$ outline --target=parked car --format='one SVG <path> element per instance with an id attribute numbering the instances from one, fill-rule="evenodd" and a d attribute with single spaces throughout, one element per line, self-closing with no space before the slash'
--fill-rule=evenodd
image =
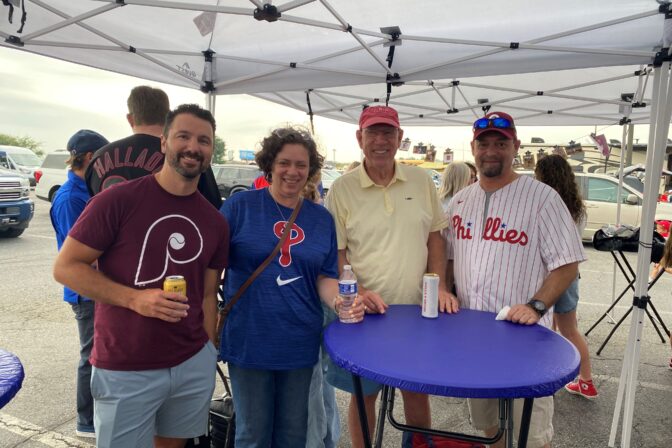
<path id="1" fill-rule="evenodd" d="M 20 147 L 4 145 L 0 145 L 0 169 L 3 169 L 20 173 L 29 176 L 30 186 L 36 186 L 36 181 L 34 172 L 41 165 L 42 161 L 34 152 L 29 149 Z"/>
<path id="2" fill-rule="evenodd" d="M 623 183 L 620 199 L 618 201 L 618 179 L 609 175 L 593 173 L 575 173 L 575 178 L 586 207 L 587 217 L 586 226 L 582 235 L 583 241 L 590 241 L 597 230 L 604 226 L 616 224 L 616 218 L 618 202 L 621 202 L 621 223 L 637 227 L 641 225 L 643 194 L 636 189 L 626 183 Z M 655 220 L 672 221 L 672 204 L 660 202 L 656 206 Z M 520 174 L 533 176 L 532 172 L 521 172 Z"/>
<path id="3" fill-rule="evenodd" d="M 47 154 L 39 169 L 35 170 L 35 175 L 37 182 L 35 193 L 38 198 L 51 202 L 55 194 L 67 179 L 67 175 L 68 167 L 65 163 L 71 155 L 66 150 L 58 150 Z"/>
<path id="4" fill-rule="evenodd" d="M 226 199 L 237 192 L 249 190 L 255 179 L 262 174 L 257 166 L 232 164 L 226 164 L 224 165 L 213 165 L 212 168 L 222 198 Z"/>
<path id="5" fill-rule="evenodd" d="M 30 192 L 30 182 L 26 177 L 9 170 L 0 169 L 0 238 L 12 238 L 20 236 L 28 226 L 34 214 L 34 202 L 29 198 Z"/>

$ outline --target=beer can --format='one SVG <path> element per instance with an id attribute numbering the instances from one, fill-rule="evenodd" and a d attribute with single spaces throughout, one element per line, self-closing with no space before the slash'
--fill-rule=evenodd
<path id="1" fill-rule="evenodd" d="M 180 275 L 173 275 L 165 278 L 163 285 L 163 290 L 167 292 L 174 292 L 179 293 L 185 296 L 187 295 L 187 286 L 186 281 L 184 277 Z"/>
<path id="2" fill-rule="evenodd" d="M 426 318 L 438 318 L 438 303 L 439 281 L 439 276 L 434 273 L 428 273 L 423 276 L 422 301 L 422 316 Z"/>

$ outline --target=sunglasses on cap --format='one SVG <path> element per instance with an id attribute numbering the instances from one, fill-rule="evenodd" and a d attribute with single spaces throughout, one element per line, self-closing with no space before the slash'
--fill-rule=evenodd
<path id="1" fill-rule="evenodd" d="M 494 128 L 501 129 L 515 129 L 513 124 L 509 119 L 501 117 L 493 118 L 487 118 L 483 117 L 475 121 L 473 125 L 473 130 L 482 129 Z"/>

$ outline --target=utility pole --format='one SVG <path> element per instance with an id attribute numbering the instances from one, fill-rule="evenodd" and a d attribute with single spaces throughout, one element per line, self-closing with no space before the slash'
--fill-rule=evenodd
<path id="1" fill-rule="evenodd" d="M 331 151 L 333 151 L 333 158 L 334 170 L 336 167 L 336 148 L 335 148 Z"/>

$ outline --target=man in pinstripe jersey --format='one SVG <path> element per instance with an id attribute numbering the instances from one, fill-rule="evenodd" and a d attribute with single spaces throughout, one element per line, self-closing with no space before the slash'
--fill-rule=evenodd
<path id="1" fill-rule="evenodd" d="M 506 320 L 525 325 L 540 324 L 550 328 L 553 304 L 577 275 L 579 263 L 585 259 L 582 243 L 569 212 L 558 194 L 551 188 L 527 176 L 521 176 L 514 171 L 512 163 L 520 145 L 513 119 L 506 113 L 492 112 L 474 123 L 474 136 L 471 146 L 479 173 L 479 182 L 457 192 L 450 204 L 447 213 L 449 225 L 445 232 L 448 260 L 447 283 L 454 282 L 461 307 L 498 313 L 505 305 L 510 307 Z M 553 412 L 553 397 L 535 400 L 528 444 L 530 448 L 550 446 L 553 434 L 552 420 Z M 469 400 L 472 424 L 492 437 L 497 429 L 497 400 Z M 515 426 L 519 423 L 522 403 L 514 403 Z"/>

